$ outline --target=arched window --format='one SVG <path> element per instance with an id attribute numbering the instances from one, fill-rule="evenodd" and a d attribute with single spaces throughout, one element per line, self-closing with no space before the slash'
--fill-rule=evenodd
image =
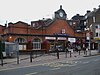
<path id="1" fill-rule="evenodd" d="M 35 38 L 32 42 L 33 42 L 33 49 L 41 49 L 41 40 L 39 38 Z"/>
<path id="2" fill-rule="evenodd" d="M 25 41 L 25 39 L 23 38 L 18 38 L 14 41 L 17 43 L 24 43 Z"/>

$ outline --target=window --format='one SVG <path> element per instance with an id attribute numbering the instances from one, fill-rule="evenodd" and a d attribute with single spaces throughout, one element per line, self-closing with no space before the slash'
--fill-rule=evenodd
<path id="1" fill-rule="evenodd" d="M 98 37 L 98 33 L 96 33 L 96 37 Z"/>
<path id="2" fill-rule="evenodd" d="M 76 23 L 77 22 L 73 22 L 74 26 Z"/>
<path id="3" fill-rule="evenodd" d="M 39 38 L 35 38 L 33 41 L 33 49 L 41 49 L 41 40 Z"/>
<path id="4" fill-rule="evenodd" d="M 98 28 L 97 24 L 95 27 L 96 28 Z"/>
<path id="5" fill-rule="evenodd" d="M 66 32 L 65 29 L 62 29 L 61 32 L 63 34 Z"/>
<path id="6" fill-rule="evenodd" d="M 14 41 L 17 43 L 24 43 L 25 41 L 25 39 L 23 38 L 18 38 Z"/>
<path id="7" fill-rule="evenodd" d="M 95 24 L 95 16 L 93 16 L 93 21 Z"/>
<path id="8" fill-rule="evenodd" d="M 84 23 L 85 27 L 86 25 L 86 20 Z"/>
<path id="9" fill-rule="evenodd" d="M 72 24 L 72 22 L 68 22 L 70 23 L 71 26 Z"/>
<path id="10" fill-rule="evenodd" d="M 85 19 L 87 19 L 87 15 L 85 15 Z"/>
<path id="11" fill-rule="evenodd" d="M 100 25 L 98 23 L 98 27 L 100 30 Z"/>
<path id="12" fill-rule="evenodd" d="M 35 23 L 33 23 L 32 26 L 35 27 Z"/>

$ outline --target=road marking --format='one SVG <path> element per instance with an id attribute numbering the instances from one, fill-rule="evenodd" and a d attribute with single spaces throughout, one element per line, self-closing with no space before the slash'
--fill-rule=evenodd
<path id="1" fill-rule="evenodd" d="M 51 70 L 54 71 L 52 70 L 57 70 L 61 68 L 52 68 L 54 69 L 49 69 Z"/>
<path id="2" fill-rule="evenodd" d="M 27 75 L 34 75 L 38 73 L 39 72 L 32 72 L 34 73 L 24 74 Z"/>
<path id="3" fill-rule="evenodd" d="M 75 66 L 76 64 L 71 61 L 65 61 L 67 62 L 63 62 L 67 64 L 63 64 L 62 62 L 52 62 L 40 64 L 31 65 L 33 64 L 26 66 L 23 65 L 23 66 L 19 66 L 20 64 L 18 66 L 20 67 L 16 67 L 16 65 L 14 68 L 10 68 L 2 69 L 2 67 L 0 71 L 12 70 L 16 69 L 25 68 L 38 66 L 46 66 L 57 67 L 70 66 Z"/>
<path id="4" fill-rule="evenodd" d="M 75 61 L 75 64 L 79 63 L 77 62 L 79 61 Z"/>
<path id="5" fill-rule="evenodd" d="M 88 64 L 90 62 L 88 61 L 84 62 L 82 63 L 84 64 Z"/>
<path id="6" fill-rule="evenodd" d="M 43 66 L 46 66 L 55 68 L 68 66 L 75 66 L 77 62 L 78 61 L 74 62 L 70 61 L 72 62 L 55 62 L 51 63 L 43 64 Z"/>
<path id="7" fill-rule="evenodd" d="M 19 67 L 11 68 L 1 69 L 0 71 L 3 71 L 16 69 L 25 68 L 38 66 L 43 65 L 43 64 L 34 64 L 36 65 L 31 65 L 25 66 L 21 67 L 23 66 Z M 45 64 L 47 63 L 43 63 Z"/>
<path id="8" fill-rule="evenodd" d="M 99 59 L 95 59 L 94 61 L 99 61 Z"/>
<path id="9" fill-rule="evenodd" d="M 57 63 L 53 62 L 55 63 L 49 63 L 44 65 L 44 66 L 55 67 L 59 67 L 63 66 L 63 64 L 56 62 Z"/>

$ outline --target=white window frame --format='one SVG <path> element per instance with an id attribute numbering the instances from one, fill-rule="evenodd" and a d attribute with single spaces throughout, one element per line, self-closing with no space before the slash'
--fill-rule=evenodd
<path id="1" fill-rule="evenodd" d="M 41 49 L 41 40 L 37 38 L 35 38 L 32 43 L 33 43 L 33 49 Z M 35 41 L 35 39 L 38 39 L 38 41 Z"/>
<path id="2" fill-rule="evenodd" d="M 94 15 L 93 17 L 93 22 L 95 23 L 96 22 L 95 17 Z"/>
<path id="3" fill-rule="evenodd" d="M 25 39 L 23 38 L 18 38 L 14 41 L 17 43 L 24 43 L 25 41 Z"/>

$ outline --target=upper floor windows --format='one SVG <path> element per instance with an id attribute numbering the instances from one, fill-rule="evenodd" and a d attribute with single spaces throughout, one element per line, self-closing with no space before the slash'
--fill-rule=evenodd
<path id="1" fill-rule="evenodd" d="M 93 16 L 93 21 L 95 24 L 95 16 Z"/>
<path id="2" fill-rule="evenodd" d="M 100 25 L 98 24 L 96 25 L 95 26 L 96 29 L 100 29 Z"/>
<path id="3" fill-rule="evenodd" d="M 98 37 L 98 33 L 96 33 L 96 37 Z"/>

